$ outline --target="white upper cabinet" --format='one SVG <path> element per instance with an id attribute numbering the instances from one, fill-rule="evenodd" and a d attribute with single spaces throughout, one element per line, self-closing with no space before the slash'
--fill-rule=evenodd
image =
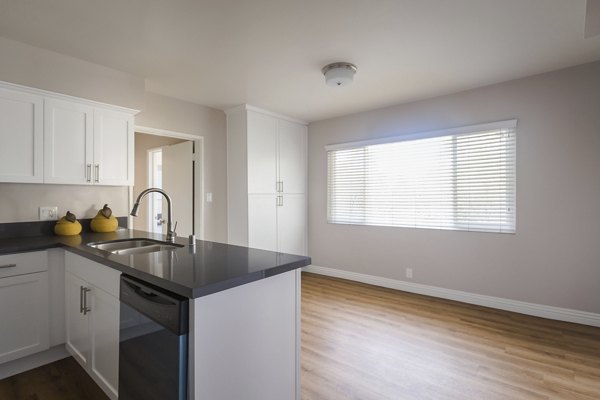
<path id="1" fill-rule="evenodd" d="M 75 103 L 48 99 L 45 103 L 44 124 L 45 130 L 44 153 L 45 164 L 44 173 L 44 183 L 75 184 L 87 184 L 92 183 L 93 145 L 93 117 L 94 111 L 92 107 Z"/>
<path id="2" fill-rule="evenodd" d="M 35 89 L 0 82 L 0 182 L 45 183 L 61 184 L 126 186 L 133 184 L 134 149 L 133 145 L 134 119 L 135 110 L 99 103 Z"/>
<path id="3" fill-rule="evenodd" d="M 42 183 L 43 179 L 43 98 L 36 95 L 0 88 L 0 182 Z"/>
<path id="4" fill-rule="evenodd" d="M 255 194 L 260 194 L 275 193 L 278 177 L 277 159 L 278 155 L 278 120 L 272 116 L 256 113 L 252 113 L 248 115 L 247 149 L 248 147 L 248 193 Z"/>
<path id="5" fill-rule="evenodd" d="M 306 193 L 307 156 L 306 152 L 307 128 L 303 125 L 282 120 L 279 124 L 278 146 L 279 152 L 279 188 L 281 193 L 292 194 L 299 194 Z"/>
<path id="6" fill-rule="evenodd" d="M 133 115 L 95 108 L 81 104 L 56 100 L 45 100 L 45 169 L 44 182 L 66 184 L 129 185 L 133 183 Z"/>
<path id="7" fill-rule="evenodd" d="M 95 109 L 94 114 L 94 160 L 93 171 L 96 184 L 111 185 L 129 185 L 133 184 L 134 143 L 134 119 L 132 115 L 105 110 Z"/>

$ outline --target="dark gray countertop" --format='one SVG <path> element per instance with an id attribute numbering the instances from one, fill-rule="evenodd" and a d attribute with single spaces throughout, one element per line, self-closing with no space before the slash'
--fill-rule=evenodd
<path id="1" fill-rule="evenodd" d="M 113 268 L 151 284 L 189 298 L 197 298 L 262 279 L 309 265 L 311 261 L 309 257 L 274 252 L 208 241 L 197 240 L 195 248 L 188 245 L 188 238 L 178 238 L 176 242 L 185 246 L 174 250 L 132 255 L 118 255 L 88 247 L 87 243 L 130 238 L 147 238 L 164 240 L 164 236 L 136 230 L 122 229 L 112 233 L 84 233 L 80 235 L 68 237 L 50 236 L 42 236 L 0 239 L 0 254 L 26 252 L 60 247 L 79 255 Z"/>

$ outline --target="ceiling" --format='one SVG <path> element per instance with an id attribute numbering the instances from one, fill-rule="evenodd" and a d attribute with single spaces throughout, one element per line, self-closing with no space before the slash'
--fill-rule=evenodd
<path id="1" fill-rule="evenodd" d="M 23 42 L 145 77 L 147 90 L 221 109 L 247 103 L 308 121 L 312 121 L 455 92 L 600 59 L 600 36 L 584 39 L 586 0 L 233 0 L 0 0 L 0 35 Z M 354 85 L 335 89 L 325 85 L 320 68 L 333 61 L 350 61 L 358 66 Z"/>

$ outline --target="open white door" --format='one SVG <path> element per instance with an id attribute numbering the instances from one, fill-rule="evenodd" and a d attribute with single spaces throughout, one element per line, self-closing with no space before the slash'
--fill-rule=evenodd
<path id="1" fill-rule="evenodd" d="M 173 217 L 173 223 L 177 222 L 176 236 L 187 236 L 193 234 L 194 216 L 194 181 L 193 170 L 194 166 L 193 161 L 193 142 L 188 141 L 180 143 L 162 147 L 162 187 L 172 199 Z M 167 214 L 166 201 L 163 201 L 163 215 L 166 219 Z"/>

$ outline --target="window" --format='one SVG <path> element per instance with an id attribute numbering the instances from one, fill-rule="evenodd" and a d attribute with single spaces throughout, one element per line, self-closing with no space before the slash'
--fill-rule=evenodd
<path id="1" fill-rule="evenodd" d="M 511 233 L 515 233 L 516 161 L 515 120 L 386 139 L 326 146 L 328 165 L 328 223 L 349 224 Z"/>

